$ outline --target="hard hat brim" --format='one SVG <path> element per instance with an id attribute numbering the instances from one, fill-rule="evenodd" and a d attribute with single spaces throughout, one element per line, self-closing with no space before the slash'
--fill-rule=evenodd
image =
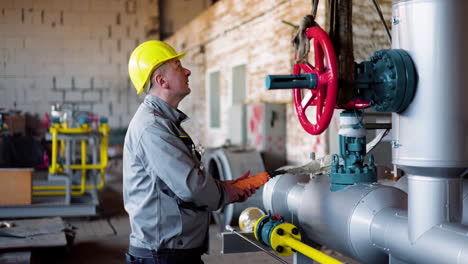
<path id="1" fill-rule="evenodd" d="M 173 59 L 181 59 L 187 54 L 184 52 L 181 53 L 174 56 L 169 57 L 163 60 L 154 66 L 151 70 L 149 75 L 147 79 L 141 87 L 138 87 L 137 92 L 137 94 L 139 94 L 143 92 L 148 84 L 153 72 L 159 67 L 166 62 Z"/>

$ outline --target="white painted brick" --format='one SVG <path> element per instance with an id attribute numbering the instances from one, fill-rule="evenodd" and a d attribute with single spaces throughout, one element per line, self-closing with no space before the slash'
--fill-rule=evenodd
<path id="1" fill-rule="evenodd" d="M 23 46 L 23 39 L 21 38 L 6 38 L 5 43 L 5 47 L 11 49 L 15 49 L 24 47 Z"/>
<path id="2" fill-rule="evenodd" d="M 16 103 L 16 79 L 12 78 L 8 78 L 6 84 L 6 89 L 3 90 L 5 98 L 4 103 L 10 107 L 13 107 L 14 103 Z"/>
<path id="3" fill-rule="evenodd" d="M 14 3 L 14 7 L 15 9 L 28 8 L 32 8 L 33 6 L 33 0 L 15 0 Z"/>
<path id="4" fill-rule="evenodd" d="M 73 10 L 69 10 L 71 11 L 65 11 L 63 14 L 64 26 L 81 25 L 82 15 L 81 13 L 77 12 L 73 12 Z"/>
<path id="5" fill-rule="evenodd" d="M 116 52 L 117 50 L 117 44 L 116 40 L 110 39 L 106 39 L 102 40 L 102 48 L 105 54 L 112 54 Z"/>
<path id="6" fill-rule="evenodd" d="M 0 8 L 6 8 L 13 9 L 14 7 L 14 0 L 3 0 L 1 1 L 0 2 Z"/>
<path id="7" fill-rule="evenodd" d="M 44 63 L 40 63 L 37 65 L 40 65 L 39 70 L 40 68 L 39 75 L 42 76 L 57 76 L 61 74 L 63 74 L 63 68 L 61 72 L 57 71 L 62 68 L 64 67 L 62 65 L 61 68 L 56 66 Z"/>
<path id="8" fill-rule="evenodd" d="M 33 0 L 33 8 L 36 9 L 46 9 L 51 8 L 53 3 L 52 0 Z"/>
<path id="9" fill-rule="evenodd" d="M 101 0 L 99 1 L 91 1 L 90 4 L 90 10 L 95 11 L 106 11 L 108 12 L 111 6 L 110 7 L 110 2 L 106 0 Z"/>
<path id="10" fill-rule="evenodd" d="M 33 23 L 34 25 L 34 11 L 32 7 L 32 6 L 27 8 L 21 9 L 22 14 L 24 14 L 24 19 L 23 24 L 31 26 Z"/>
<path id="11" fill-rule="evenodd" d="M 2 58 L 1 62 L 8 63 L 16 63 L 16 56 L 15 49 L 13 48 L 3 48 L 1 52 L 2 54 L 0 58 Z"/>
<path id="12" fill-rule="evenodd" d="M 108 61 L 108 58 L 102 52 L 98 52 L 91 58 L 91 62 L 95 64 L 102 65 L 106 65 Z"/>
<path id="13" fill-rule="evenodd" d="M 114 115 L 109 118 L 109 126 L 113 128 L 117 128 L 122 126 L 120 124 L 121 122 L 119 121 L 119 117 L 118 115 Z"/>
<path id="14" fill-rule="evenodd" d="M 92 26 L 101 25 L 99 24 L 100 20 L 100 13 L 94 12 L 87 12 L 82 14 L 81 25 L 90 26 Z"/>
<path id="15" fill-rule="evenodd" d="M 47 94 L 46 90 L 41 87 L 40 87 L 38 83 L 36 83 L 35 79 L 31 79 L 31 84 L 30 82 L 29 87 L 26 92 L 27 96 L 26 98 L 26 102 L 31 103 L 40 103 L 44 102 L 47 98 Z"/>
<path id="16" fill-rule="evenodd" d="M 46 102 L 51 103 L 60 102 L 60 103 L 64 101 L 63 92 L 56 91 L 52 91 L 52 90 L 48 92 Z"/>
<path id="17" fill-rule="evenodd" d="M 72 1 L 66 0 L 52 0 L 53 4 L 53 9 L 58 10 L 68 11 L 72 11 Z"/>
<path id="18" fill-rule="evenodd" d="M 64 42 L 64 49 L 68 52 L 75 54 L 80 51 L 80 47 L 81 47 L 79 39 L 65 39 Z"/>
<path id="19" fill-rule="evenodd" d="M 44 59 L 43 57 L 45 63 L 50 64 L 64 64 L 63 50 L 59 48 L 55 49 L 44 49 L 43 51 L 45 55 Z"/>
<path id="20" fill-rule="evenodd" d="M 85 11 L 89 11 L 90 1 L 91 0 L 71 0 L 72 4 L 72 10 L 77 11 L 81 11 L 81 12 Z"/>
<path id="21" fill-rule="evenodd" d="M 87 75 L 77 75 L 79 76 L 75 76 L 74 81 L 75 79 L 75 88 L 80 89 L 87 89 L 91 88 L 90 85 L 90 77 Z"/>
<path id="22" fill-rule="evenodd" d="M 94 79 L 94 88 L 102 88 L 106 87 L 106 79 L 103 78 L 99 76 L 95 76 Z"/>
<path id="23" fill-rule="evenodd" d="M 38 77 L 42 77 L 41 70 L 40 68 L 41 64 L 31 63 L 26 63 L 25 66 L 25 76 L 28 77 L 34 77 L 34 78 Z"/>
<path id="24" fill-rule="evenodd" d="M 80 70 L 83 66 L 79 64 L 78 64 L 66 63 L 68 64 L 64 64 L 64 71 L 67 75 L 71 76 L 80 72 Z"/>
<path id="25" fill-rule="evenodd" d="M 33 24 L 36 25 L 42 25 L 43 23 L 43 19 L 45 22 L 45 10 L 39 9 L 33 9 L 33 14 L 32 12 L 33 18 Z M 43 17 L 44 15 L 44 19 Z"/>
<path id="26" fill-rule="evenodd" d="M 100 96 L 99 92 L 88 92 L 88 91 L 84 93 L 84 100 L 87 101 L 94 101 L 99 102 L 100 100 Z"/>
<path id="27" fill-rule="evenodd" d="M 98 24 L 96 25 L 111 25 L 114 27 L 116 24 L 115 12 L 110 12 L 109 10 L 105 10 L 105 11 L 96 12 L 96 14 L 98 18 Z"/>
<path id="28" fill-rule="evenodd" d="M 90 27 L 89 30 L 90 38 L 93 39 L 99 40 L 100 39 L 107 39 L 108 37 L 108 30 L 106 25 L 95 25 L 94 27 Z"/>
<path id="29" fill-rule="evenodd" d="M 127 36 L 126 27 L 125 27 L 121 25 L 113 25 L 112 28 L 112 38 L 115 39 L 125 39 Z"/>
<path id="30" fill-rule="evenodd" d="M 3 89 L 0 88 L 0 108 L 6 108 L 10 105 L 7 104 L 9 104 L 9 100 L 7 98 L 7 92 Z"/>
<path id="31" fill-rule="evenodd" d="M 82 92 L 72 91 L 69 91 L 65 92 L 65 101 L 71 101 L 75 102 L 82 101 Z"/>
<path id="32" fill-rule="evenodd" d="M 47 77 L 40 76 L 32 78 L 34 82 L 36 88 L 44 93 L 44 97 L 45 95 L 47 98 L 47 94 L 50 89 L 52 89 L 52 81 L 51 77 Z"/>
<path id="33" fill-rule="evenodd" d="M 80 51 L 83 52 L 88 52 L 95 53 L 99 51 L 99 42 L 98 40 L 90 39 L 82 39 L 80 42 Z"/>
<path id="34" fill-rule="evenodd" d="M 37 52 L 39 53 L 43 51 L 45 47 L 44 45 L 45 41 L 39 38 L 35 37 L 33 38 L 26 38 L 25 41 L 25 48 L 32 51 Z"/>
<path id="35" fill-rule="evenodd" d="M 116 67 L 113 66 L 115 65 L 106 65 L 108 66 L 101 67 L 100 70 L 100 75 L 104 77 L 108 77 L 117 75 L 119 73 L 116 71 Z"/>
<path id="36" fill-rule="evenodd" d="M 25 74 L 25 65 L 23 64 L 11 63 L 7 63 L 5 67 L 5 74 L 6 76 L 17 77 L 23 77 Z"/>
<path id="37" fill-rule="evenodd" d="M 54 88 L 61 89 L 71 89 L 72 87 L 72 75 L 61 75 L 59 76 L 55 76 L 56 83 L 56 87 Z M 51 81 L 51 88 L 53 84 Z"/>
<path id="38" fill-rule="evenodd" d="M 100 104 L 95 104 L 93 107 L 93 112 L 98 114 L 100 118 L 101 117 L 110 117 L 109 108 L 107 104 L 102 104 L 102 103 Z"/>
<path id="39" fill-rule="evenodd" d="M 47 9 L 44 13 L 45 17 L 45 22 L 44 24 L 52 26 L 53 24 L 56 27 L 60 25 L 60 13 L 59 11 Z"/>

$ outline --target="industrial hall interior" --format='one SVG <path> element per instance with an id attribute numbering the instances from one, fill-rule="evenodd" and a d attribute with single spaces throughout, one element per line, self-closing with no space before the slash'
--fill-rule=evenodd
<path id="1" fill-rule="evenodd" d="M 0 0 L 0 263 L 39 264 L 157 264 L 203 263 L 378 264 L 468 264 L 468 111 L 464 101 L 468 99 L 468 0 L 451 0 Z"/>

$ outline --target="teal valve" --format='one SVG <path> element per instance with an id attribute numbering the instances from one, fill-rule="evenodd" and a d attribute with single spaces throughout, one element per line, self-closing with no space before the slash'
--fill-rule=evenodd
<path id="1" fill-rule="evenodd" d="M 266 87 L 268 90 L 275 89 L 283 89 L 302 88 L 315 89 L 317 85 L 317 76 L 311 72 L 306 74 L 296 75 L 267 75 L 266 80 Z"/>

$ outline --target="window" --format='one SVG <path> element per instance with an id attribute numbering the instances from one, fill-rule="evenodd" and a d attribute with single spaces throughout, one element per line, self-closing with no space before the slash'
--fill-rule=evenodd
<path id="1" fill-rule="evenodd" d="M 212 128 L 220 128 L 221 124 L 221 110 L 220 99 L 221 101 L 220 94 L 220 73 L 218 70 L 217 72 L 213 72 L 209 74 L 209 127 Z"/>
<path id="2" fill-rule="evenodd" d="M 244 102 L 246 95 L 246 66 L 244 65 L 240 65 L 235 67 L 234 67 L 232 71 L 232 103 L 233 105 L 237 104 L 241 104 Z"/>

